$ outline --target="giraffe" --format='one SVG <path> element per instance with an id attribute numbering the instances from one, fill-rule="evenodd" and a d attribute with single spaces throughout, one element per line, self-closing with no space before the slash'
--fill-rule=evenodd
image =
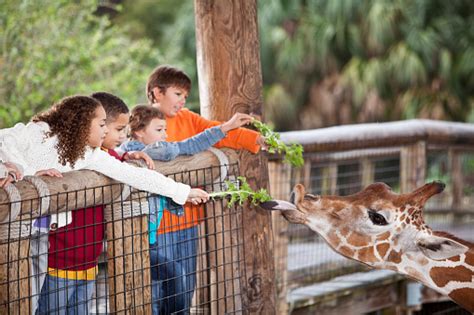
<path id="1" fill-rule="evenodd" d="M 304 224 L 321 235 L 334 250 L 346 257 L 363 263 L 374 268 L 392 270 L 419 281 L 439 292 L 448 296 L 458 304 L 471 312 L 474 312 L 474 244 L 440 231 L 434 231 L 426 225 L 423 219 L 423 207 L 428 199 L 444 190 L 445 185 L 440 182 L 431 182 L 407 194 L 397 194 L 385 183 L 373 183 L 358 193 L 348 196 L 318 196 L 306 193 L 303 184 L 295 185 L 290 202 L 277 200 L 262 203 L 261 207 L 268 210 L 281 210 L 285 218 L 292 223 Z"/>

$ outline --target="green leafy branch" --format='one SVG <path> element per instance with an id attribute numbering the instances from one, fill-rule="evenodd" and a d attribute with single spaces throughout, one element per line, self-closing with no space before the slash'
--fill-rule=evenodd
<path id="1" fill-rule="evenodd" d="M 241 206 L 246 200 L 250 199 L 250 202 L 254 205 L 267 201 L 272 200 L 271 196 L 268 194 L 267 190 L 262 188 L 257 191 L 253 191 L 247 181 L 245 177 L 239 176 L 238 179 L 240 182 L 240 188 L 236 183 L 229 181 L 225 182 L 228 187 L 226 191 L 218 192 L 214 192 L 209 194 L 212 199 L 221 198 L 225 197 L 230 196 L 230 199 L 228 203 L 228 207 L 232 207 L 233 205 L 237 203 Z"/>
<path id="2" fill-rule="evenodd" d="M 301 144 L 292 144 L 289 146 L 284 143 L 280 138 L 280 134 L 273 131 L 271 127 L 262 122 L 258 120 L 254 119 L 252 123 L 258 130 L 265 139 L 265 143 L 269 146 L 268 148 L 268 152 L 273 153 L 284 154 L 284 161 L 296 167 L 300 167 L 304 165 L 303 152 L 303 148 Z"/>

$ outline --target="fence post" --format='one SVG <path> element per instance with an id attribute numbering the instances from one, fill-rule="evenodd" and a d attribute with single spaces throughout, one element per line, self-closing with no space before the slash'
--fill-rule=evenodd
<path id="1" fill-rule="evenodd" d="M 369 159 L 371 158 L 363 157 L 360 162 L 361 172 L 361 188 L 367 187 L 369 185 L 374 182 L 375 174 L 375 166 L 374 162 L 373 162 Z"/>
<path id="2" fill-rule="evenodd" d="M 272 212 L 272 222 L 274 241 L 275 277 L 277 289 L 277 314 L 287 314 L 289 310 L 287 301 L 288 269 L 288 247 L 289 239 L 288 230 L 289 224 L 287 220 L 283 218 L 280 212 Z M 285 163 L 273 161 L 268 163 L 270 187 L 270 193 L 273 198 L 277 199 L 288 200 L 291 189 L 291 169 L 289 165 Z"/>
<path id="3" fill-rule="evenodd" d="M 224 0 L 195 0 L 196 40 L 198 72 L 201 103 L 201 115 L 211 119 L 224 120 L 230 118 L 234 112 L 243 112 L 261 114 L 263 108 L 261 67 L 260 63 L 256 0 L 240 1 Z M 246 204 L 244 208 L 242 222 L 244 230 L 244 265 L 240 267 L 245 269 L 245 278 L 242 282 L 242 299 L 243 309 L 248 313 L 269 314 L 275 313 L 275 300 L 273 242 L 270 213 Z M 255 155 L 242 151 L 240 155 L 240 170 L 254 188 L 268 188 L 268 175 L 266 159 L 261 155 Z M 223 222 L 225 230 L 229 230 L 228 222 Z"/>
<path id="4" fill-rule="evenodd" d="M 451 194 L 452 192 L 452 202 L 451 209 L 456 210 L 460 210 L 462 206 L 463 191 L 464 187 L 463 174 L 462 165 L 461 152 L 455 149 L 450 149 L 448 155 L 449 167 L 450 171 L 449 172 L 451 176 L 452 189 Z"/>
<path id="5" fill-rule="evenodd" d="M 400 175 L 401 193 L 405 193 L 409 192 L 418 187 L 424 184 L 425 179 L 426 175 L 426 144 L 423 140 L 416 143 L 402 147 L 400 154 L 400 169 L 401 173 Z"/>
<path id="6" fill-rule="evenodd" d="M 109 289 L 109 298 L 110 312 L 114 314 L 151 314 L 151 285 L 148 228 L 148 203 L 141 203 L 137 201 L 121 201 L 107 206 L 105 212 L 107 243 L 107 266 Z"/>

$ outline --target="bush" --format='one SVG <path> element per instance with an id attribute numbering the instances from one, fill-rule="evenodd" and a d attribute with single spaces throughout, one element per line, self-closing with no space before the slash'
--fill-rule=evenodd
<path id="1" fill-rule="evenodd" d="M 46 0 L 42 1 L 16 0 L 2 0 L 0 15 L 0 34 L 2 53 L 0 57 L 0 75 L 2 79 L 0 86 L 0 128 L 8 127 L 19 121 L 26 121 L 33 115 L 47 108 L 62 97 L 73 94 L 88 94 L 101 90 L 111 92 L 122 98 L 130 105 L 145 100 L 145 82 L 153 67 L 161 61 L 159 50 L 153 48 L 150 41 L 144 39 L 132 40 L 127 37 L 124 27 L 112 25 L 106 16 L 100 17 L 94 14 L 97 8 L 97 0 L 71 1 Z"/>

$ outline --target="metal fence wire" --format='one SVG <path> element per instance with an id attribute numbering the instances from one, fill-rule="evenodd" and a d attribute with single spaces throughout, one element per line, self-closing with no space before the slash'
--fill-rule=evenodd
<path id="1" fill-rule="evenodd" d="M 170 199 L 135 190 L 120 183 L 76 191 L 72 191 L 23 200 L 15 199 L 15 192 L 9 194 L 11 202 L 0 206 L 0 247 L 0 314 L 88 314 L 127 313 L 177 314 L 242 313 L 241 290 L 241 279 L 245 279 L 245 268 L 243 252 L 242 208 L 238 206 L 228 207 L 225 199 L 212 200 L 203 206 L 179 206 Z M 169 175 L 177 181 L 185 181 L 194 187 L 198 185 L 209 192 L 224 189 L 227 181 L 233 177 L 222 178 L 220 166 L 177 173 Z M 239 174 L 238 164 L 226 165 L 228 174 Z M 115 196 L 112 202 L 106 202 L 110 196 Z"/>

